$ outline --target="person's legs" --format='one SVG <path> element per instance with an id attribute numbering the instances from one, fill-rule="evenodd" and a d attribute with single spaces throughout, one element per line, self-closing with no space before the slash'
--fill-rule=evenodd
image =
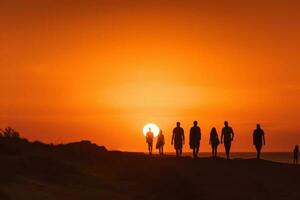
<path id="1" fill-rule="evenodd" d="M 152 150 L 153 144 L 150 144 L 150 155 L 152 155 Z"/>
<path id="2" fill-rule="evenodd" d="M 212 157 L 215 157 L 216 155 L 216 150 L 215 146 L 212 146 Z"/>
<path id="3" fill-rule="evenodd" d="M 224 144 L 225 148 L 226 157 L 228 160 L 228 148 L 226 144 Z"/>
<path id="4" fill-rule="evenodd" d="M 179 157 L 179 149 L 176 149 L 176 157 Z"/>
<path id="5" fill-rule="evenodd" d="M 217 157 L 217 146 L 215 146 L 215 157 Z"/>
<path id="6" fill-rule="evenodd" d="M 180 148 L 179 150 L 180 158 L 182 155 L 182 148 Z"/>
<path id="7" fill-rule="evenodd" d="M 198 152 L 197 147 L 194 147 L 193 150 L 193 157 L 196 158 L 197 158 L 198 154 Z"/>
<path id="8" fill-rule="evenodd" d="M 225 145 L 226 156 L 229 161 L 230 158 L 230 151 L 231 143 L 230 142 L 226 142 Z"/>
<path id="9" fill-rule="evenodd" d="M 150 153 L 151 149 L 149 148 L 151 148 L 149 142 L 148 145 L 148 152 L 150 156 Z"/>
<path id="10" fill-rule="evenodd" d="M 159 151 L 160 149 L 160 155 L 163 155 L 163 146 L 160 146 Z"/>
<path id="11" fill-rule="evenodd" d="M 214 145 L 211 145 L 212 151 L 212 157 L 215 157 L 215 152 L 216 150 Z"/>
<path id="12" fill-rule="evenodd" d="M 262 145 L 258 144 L 256 145 L 257 155 L 257 159 L 260 159 L 260 157 Z"/>

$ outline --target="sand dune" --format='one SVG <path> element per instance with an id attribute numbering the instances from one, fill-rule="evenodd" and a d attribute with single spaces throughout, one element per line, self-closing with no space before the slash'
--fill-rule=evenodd
<path id="1" fill-rule="evenodd" d="M 53 146 L 40 143 L 30 143 L 26 141 L 1 141 L 0 156 L 1 161 L 0 190 L 0 200 L 21 199 L 71 199 L 181 199 L 300 199 L 300 167 L 292 165 L 262 160 L 248 159 L 236 159 L 229 161 L 222 159 L 201 158 L 197 160 L 187 157 L 179 159 L 171 156 L 163 157 L 154 156 L 150 157 L 141 153 L 109 152 L 103 147 L 99 147 L 86 141 L 67 145 Z"/>

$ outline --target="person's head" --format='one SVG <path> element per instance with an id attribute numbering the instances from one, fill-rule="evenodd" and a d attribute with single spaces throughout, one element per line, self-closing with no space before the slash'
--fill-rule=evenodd
<path id="1" fill-rule="evenodd" d="M 257 124 L 257 129 L 261 129 L 261 128 L 260 124 Z"/>
<path id="2" fill-rule="evenodd" d="M 297 145 L 294 147 L 297 149 L 299 149 L 299 146 Z"/>
<path id="3" fill-rule="evenodd" d="M 199 122 L 195 121 L 193 122 L 194 126 L 197 126 L 198 123 Z"/>
<path id="4" fill-rule="evenodd" d="M 159 134 L 162 134 L 162 131 L 161 128 Z"/>
<path id="5" fill-rule="evenodd" d="M 178 127 L 180 127 L 180 122 L 177 122 L 176 125 Z"/>
<path id="6" fill-rule="evenodd" d="M 216 128 L 214 126 L 211 131 L 213 133 L 217 132 L 216 131 Z"/>
<path id="7" fill-rule="evenodd" d="M 149 132 L 151 132 L 151 128 L 149 126 Z"/>
<path id="8" fill-rule="evenodd" d="M 225 127 L 228 127 L 228 121 L 225 121 L 224 123 Z"/>

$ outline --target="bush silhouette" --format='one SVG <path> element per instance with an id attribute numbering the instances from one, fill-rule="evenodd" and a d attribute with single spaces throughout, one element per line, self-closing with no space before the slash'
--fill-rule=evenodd
<path id="1" fill-rule="evenodd" d="M 0 129 L 0 133 L 1 137 L 8 138 L 20 138 L 20 136 L 19 132 L 14 129 L 10 127 L 5 128 L 4 130 Z"/>

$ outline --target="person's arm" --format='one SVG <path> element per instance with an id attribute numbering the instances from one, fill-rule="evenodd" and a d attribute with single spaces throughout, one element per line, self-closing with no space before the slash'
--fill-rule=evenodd
<path id="1" fill-rule="evenodd" d="M 199 140 L 201 140 L 201 128 L 199 128 Z"/>
<path id="2" fill-rule="evenodd" d="M 254 129 L 253 136 L 253 145 L 255 145 L 255 131 Z"/>
<path id="3" fill-rule="evenodd" d="M 182 128 L 182 134 L 183 144 L 185 144 L 185 140 L 184 131 Z"/>
<path id="4" fill-rule="evenodd" d="M 173 145 L 174 137 L 174 130 L 173 130 L 171 142 L 171 145 Z"/>
<path id="5" fill-rule="evenodd" d="M 191 146 L 192 136 L 192 128 L 190 130 L 189 139 L 189 143 Z"/>
<path id="6" fill-rule="evenodd" d="M 265 136 L 264 131 L 262 131 L 263 135 L 262 133 L 263 139 L 263 144 L 265 145 L 266 144 L 265 141 Z"/>
<path id="7" fill-rule="evenodd" d="M 222 128 L 221 139 L 221 145 L 223 142 L 224 132 Z"/>
<path id="8" fill-rule="evenodd" d="M 211 143 L 211 135 L 210 133 L 209 142 L 209 146 Z"/>
<path id="9" fill-rule="evenodd" d="M 232 128 L 231 129 L 231 141 L 233 141 L 234 137 L 234 132 Z"/>

